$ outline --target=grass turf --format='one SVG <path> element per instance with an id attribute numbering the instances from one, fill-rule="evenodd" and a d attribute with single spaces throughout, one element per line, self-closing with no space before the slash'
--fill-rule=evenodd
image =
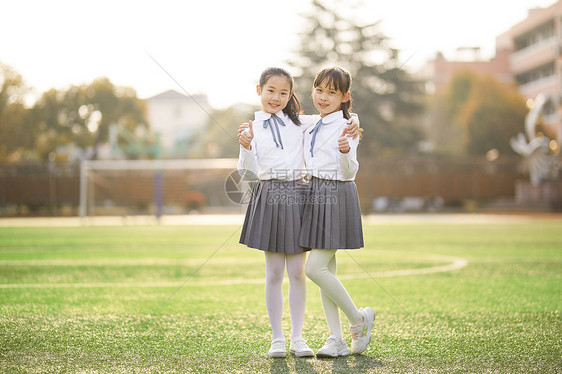
<path id="1" fill-rule="evenodd" d="M 549 373 L 562 371 L 562 326 L 560 312 L 562 289 L 562 219 L 535 219 L 515 223 L 471 224 L 417 224 L 364 226 L 366 249 L 338 253 L 338 271 L 357 306 L 372 306 L 377 313 L 372 342 L 365 354 L 332 360 L 309 358 L 268 359 L 266 355 L 271 339 L 263 294 L 263 254 L 238 244 L 239 226 L 159 226 L 0 228 L 0 372 L 84 372 L 303 373 L 472 372 L 525 373 L 532 372 Z M 304 336 L 313 349 L 318 349 L 328 335 L 317 288 L 309 282 Z M 456 258 L 466 259 L 469 265 L 457 270 L 419 275 L 392 276 L 396 270 L 430 268 L 451 263 Z M 289 311 L 285 301 L 284 332 L 290 336 Z"/>

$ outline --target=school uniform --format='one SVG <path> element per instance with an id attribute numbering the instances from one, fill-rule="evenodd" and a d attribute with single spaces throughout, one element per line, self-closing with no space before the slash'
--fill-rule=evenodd
<path id="1" fill-rule="evenodd" d="M 253 137 L 250 151 L 240 145 L 238 172 L 257 176 L 257 180 L 253 186 L 251 199 L 248 205 L 239 243 L 245 244 L 249 247 L 271 252 L 284 253 L 300 253 L 309 250 L 298 245 L 306 190 L 303 180 L 305 173 L 303 151 L 303 133 L 318 120 L 320 116 L 301 116 L 301 126 L 296 125 L 282 110 L 274 114 L 277 118 L 262 111 L 257 111 L 253 123 Z"/>
<path id="2" fill-rule="evenodd" d="M 357 190 L 354 180 L 358 170 L 357 153 L 358 139 L 348 138 L 351 150 L 346 154 L 339 152 L 338 139 L 347 125 L 347 121 L 344 117 L 342 111 L 337 111 L 326 116 L 312 128 L 307 129 L 304 138 L 304 155 L 308 178 L 310 179 L 302 221 L 299 243 L 302 247 L 320 249 L 356 249 L 364 246 L 362 229 L 361 214 Z"/>

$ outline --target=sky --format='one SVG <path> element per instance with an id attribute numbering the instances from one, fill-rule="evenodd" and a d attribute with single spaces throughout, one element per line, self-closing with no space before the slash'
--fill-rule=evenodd
<path id="1" fill-rule="evenodd" d="M 19 72 L 36 97 L 51 88 L 64 89 L 70 85 L 87 84 L 99 77 L 108 77 L 115 85 L 133 87 L 140 98 L 147 98 L 169 89 L 188 94 L 207 94 L 210 104 L 216 108 L 222 108 L 241 102 L 259 104 L 255 89 L 260 72 L 268 66 L 290 67 L 285 64 L 298 47 L 298 34 L 305 22 L 302 15 L 310 9 L 309 0 L 268 1 L 260 0 L 147 1 L 115 0 L 83 1 L 71 0 L 32 1 L 31 0 L 5 1 L 0 14 L 0 61 Z M 388 36 L 393 47 L 398 49 L 407 70 L 417 70 L 438 51 L 443 52 L 446 58 L 455 59 L 458 47 L 481 47 L 481 57 L 487 59 L 493 57 L 496 36 L 525 19 L 530 8 L 551 6 L 556 0 L 384 0 L 325 0 L 337 4 L 336 8 L 361 22 L 369 23 L 380 21 L 380 30 Z M 358 5 L 358 11 L 342 8 L 345 3 Z"/>

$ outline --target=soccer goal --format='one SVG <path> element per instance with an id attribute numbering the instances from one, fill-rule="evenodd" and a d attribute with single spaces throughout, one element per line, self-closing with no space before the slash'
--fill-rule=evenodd
<path id="1" fill-rule="evenodd" d="M 237 159 L 190 159 L 188 160 L 86 160 L 81 162 L 80 177 L 80 215 L 81 219 L 91 216 L 113 216 L 154 215 L 158 219 L 165 214 L 183 214 L 193 211 L 231 211 L 241 207 L 228 197 L 225 191 L 225 183 L 233 173 L 236 173 Z"/>

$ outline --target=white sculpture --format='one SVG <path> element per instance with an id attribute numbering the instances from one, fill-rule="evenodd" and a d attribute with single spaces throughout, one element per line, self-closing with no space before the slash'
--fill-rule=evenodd
<path id="1" fill-rule="evenodd" d="M 513 150 L 519 154 L 527 158 L 531 184 L 537 187 L 541 182 L 557 178 L 559 169 L 557 160 L 558 155 L 553 153 L 550 148 L 550 139 L 543 135 L 537 136 L 535 129 L 546 100 L 545 95 L 539 94 L 536 98 L 533 106 L 527 115 L 525 121 L 525 127 L 526 137 L 523 133 L 519 133 L 515 138 L 510 139 L 510 144 Z"/>

